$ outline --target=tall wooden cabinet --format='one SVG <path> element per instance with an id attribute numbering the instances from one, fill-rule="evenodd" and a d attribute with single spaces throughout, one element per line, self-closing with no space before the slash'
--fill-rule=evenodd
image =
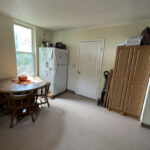
<path id="1" fill-rule="evenodd" d="M 149 77 L 150 73 L 150 46 L 120 46 L 118 47 L 117 48 L 117 52 L 114 71 L 113 74 L 111 87 L 109 103 L 109 107 L 110 111 L 111 109 L 122 113 L 126 115 L 129 115 L 137 119 L 139 119 L 141 113 L 145 95 L 146 90 Z"/>

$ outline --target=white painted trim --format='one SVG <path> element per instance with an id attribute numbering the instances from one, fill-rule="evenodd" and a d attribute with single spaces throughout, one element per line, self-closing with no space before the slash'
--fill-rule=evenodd
<path id="1" fill-rule="evenodd" d="M 26 23 L 25 23 L 21 21 L 14 19 L 13 20 L 13 24 L 15 24 L 23 26 L 27 28 L 29 28 L 32 29 L 30 28 L 34 29 L 35 27 L 36 26 Z"/>
<path id="2" fill-rule="evenodd" d="M 123 23 L 115 23 L 117 24 L 113 23 L 115 24 L 104 25 L 100 25 L 94 26 L 95 25 L 91 26 L 83 27 L 78 27 L 67 29 L 51 29 L 47 28 L 48 30 L 52 30 L 54 32 L 68 31 L 72 31 L 85 30 L 97 29 L 108 28 L 120 26 L 130 25 L 135 24 L 145 23 L 149 23 L 150 21 L 150 19 L 146 19 L 148 20 L 135 21 Z"/>
<path id="3" fill-rule="evenodd" d="M 32 30 L 32 45 L 33 53 L 32 51 L 33 59 L 33 64 L 34 72 L 34 76 L 37 76 L 37 58 L 36 43 L 36 28 L 34 26 L 27 24 L 24 23 L 17 20 L 13 20 L 13 27 L 15 24 L 23 27 L 28 28 Z M 15 51 L 16 53 L 16 49 L 15 47 Z M 14 42 L 15 44 L 15 41 Z"/>
<path id="4" fill-rule="evenodd" d="M 104 39 L 102 39 L 102 47 L 101 60 L 100 64 L 99 77 L 98 90 L 97 96 L 97 100 L 98 100 L 100 91 L 100 84 L 101 80 L 102 68 L 103 64 L 104 52 Z"/>
<path id="5" fill-rule="evenodd" d="M 101 79 L 102 67 L 103 63 L 104 49 L 104 39 L 97 39 L 93 40 L 94 39 L 90 40 L 82 40 L 78 41 L 78 45 L 77 56 L 77 62 L 76 77 L 76 84 L 75 93 L 78 94 L 78 88 L 77 90 L 78 84 L 78 76 L 79 62 L 79 58 L 80 54 L 79 56 L 80 52 L 80 42 L 94 42 L 92 41 L 98 42 L 102 42 L 102 48 L 101 55 L 101 59 L 99 71 L 99 77 L 98 82 L 99 80 L 98 84 L 97 95 L 96 99 L 97 101 L 99 97 L 100 83 Z"/>
<path id="6" fill-rule="evenodd" d="M 34 76 L 37 76 L 38 74 L 38 62 L 37 53 L 37 49 L 36 36 L 36 29 L 34 26 L 33 31 L 33 35 L 32 33 L 33 38 L 32 36 L 33 43 L 32 47 L 33 45 L 33 50 L 34 64 Z"/>
<path id="7" fill-rule="evenodd" d="M 82 41 L 78 41 L 77 46 L 78 50 L 77 48 L 77 64 L 76 69 L 77 67 L 76 72 L 76 83 L 75 92 L 77 95 L 78 91 L 77 93 L 78 81 L 78 76 L 79 62 L 79 58 L 80 46 L 80 42 Z"/>

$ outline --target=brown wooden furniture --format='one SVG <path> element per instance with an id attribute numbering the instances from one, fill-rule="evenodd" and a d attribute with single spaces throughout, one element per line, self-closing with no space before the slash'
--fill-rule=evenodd
<path id="1" fill-rule="evenodd" d="M 33 116 L 33 110 L 35 106 L 35 96 L 34 92 L 30 92 L 29 94 L 16 95 L 12 94 L 6 94 L 6 97 L 8 101 L 8 107 L 11 113 L 11 117 L 10 128 L 14 127 L 13 126 L 13 122 L 16 115 L 29 114 L 31 115 L 33 123 L 35 120 Z"/>
<path id="2" fill-rule="evenodd" d="M 4 95 L 0 93 L 0 113 L 4 113 L 4 108 L 6 104 L 7 106 L 7 101 Z"/>
<path id="3" fill-rule="evenodd" d="M 0 94 L 5 95 L 6 98 L 9 103 L 9 109 L 10 109 L 12 113 L 12 117 L 10 127 L 12 127 L 13 123 L 14 116 L 15 112 L 17 115 L 23 107 L 27 107 L 28 110 L 29 108 L 29 112 L 32 117 L 32 120 L 34 120 L 33 116 L 32 115 L 32 111 L 31 113 L 30 107 L 32 107 L 32 104 L 36 105 L 35 102 L 36 102 L 35 97 L 38 97 L 35 94 L 37 94 L 38 89 L 39 89 L 46 86 L 48 83 L 48 81 L 47 80 L 43 80 L 38 77 L 31 77 L 28 79 L 34 82 L 32 83 L 27 85 L 23 85 L 17 84 L 11 81 L 18 78 L 12 78 L 1 80 L 0 81 Z M 34 91 L 34 98 L 33 95 L 33 90 Z M 29 103 L 29 98 L 30 100 L 31 103 Z M 2 101 L 1 98 L 0 101 Z M 24 103 L 24 104 L 22 103 L 23 101 Z M 17 103 L 17 107 L 16 105 Z"/>
<path id="4" fill-rule="evenodd" d="M 49 91 L 50 83 L 47 83 L 46 85 L 38 89 L 37 94 L 37 101 L 40 101 L 39 105 L 41 105 L 47 103 L 48 107 L 50 106 L 49 102 L 48 101 L 48 97 L 47 96 Z"/>
<path id="5" fill-rule="evenodd" d="M 148 81 L 150 73 L 150 46 L 120 46 L 117 48 L 117 52 L 115 64 L 112 80 L 109 103 L 109 109 L 112 110 L 119 112 L 123 114 L 128 115 L 137 119 L 139 120 L 142 109 L 144 99 Z"/>
<path id="6" fill-rule="evenodd" d="M 33 83 L 26 85 L 22 86 L 24 85 L 15 84 L 17 83 L 12 82 L 13 79 L 17 79 L 17 76 L 16 78 L 12 78 L 0 80 L 0 93 L 23 93 L 33 91 L 31 90 L 36 90 L 46 85 L 49 82 L 46 80 L 42 80 L 41 78 L 37 77 L 29 77 L 29 80 L 33 81 L 35 83 Z"/>

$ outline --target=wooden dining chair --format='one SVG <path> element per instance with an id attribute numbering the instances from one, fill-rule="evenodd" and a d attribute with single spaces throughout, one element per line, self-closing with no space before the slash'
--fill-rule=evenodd
<path id="1" fill-rule="evenodd" d="M 20 95 L 8 94 L 6 95 L 8 102 L 8 107 L 11 113 L 11 117 L 10 128 L 14 127 L 13 126 L 13 124 L 15 116 L 20 115 L 26 114 L 30 114 L 33 122 L 35 121 L 34 117 L 33 116 L 33 112 L 35 105 L 35 96 L 33 91 L 32 93 L 26 94 L 18 94 Z"/>
<path id="2" fill-rule="evenodd" d="M 37 101 L 38 105 L 47 104 L 49 108 L 50 106 L 48 99 L 48 96 L 47 96 L 49 92 L 50 83 L 48 82 L 47 84 L 39 89 L 38 88 L 37 95 Z"/>
<path id="3" fill-rule="evenodd" d="M 0 92 L 0 113 L 5 114 L 5 108 L 7 105 L 7 101 L 4 95 L 5 94 L 1 94 Z"/>

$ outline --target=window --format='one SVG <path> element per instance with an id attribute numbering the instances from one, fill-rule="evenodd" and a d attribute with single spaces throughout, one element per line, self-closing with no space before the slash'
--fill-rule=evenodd
<path id="1" fill-rule="evenodd" d="M 23 75 L 34 76 L 34 61 L 33 44 L 33 32 L 32 28 L 29 28 L 15 24 L 14 25 L 14 29 L 15 45 L 16 53 L 17 65 L 17 69 L 18 75 Z"/>

